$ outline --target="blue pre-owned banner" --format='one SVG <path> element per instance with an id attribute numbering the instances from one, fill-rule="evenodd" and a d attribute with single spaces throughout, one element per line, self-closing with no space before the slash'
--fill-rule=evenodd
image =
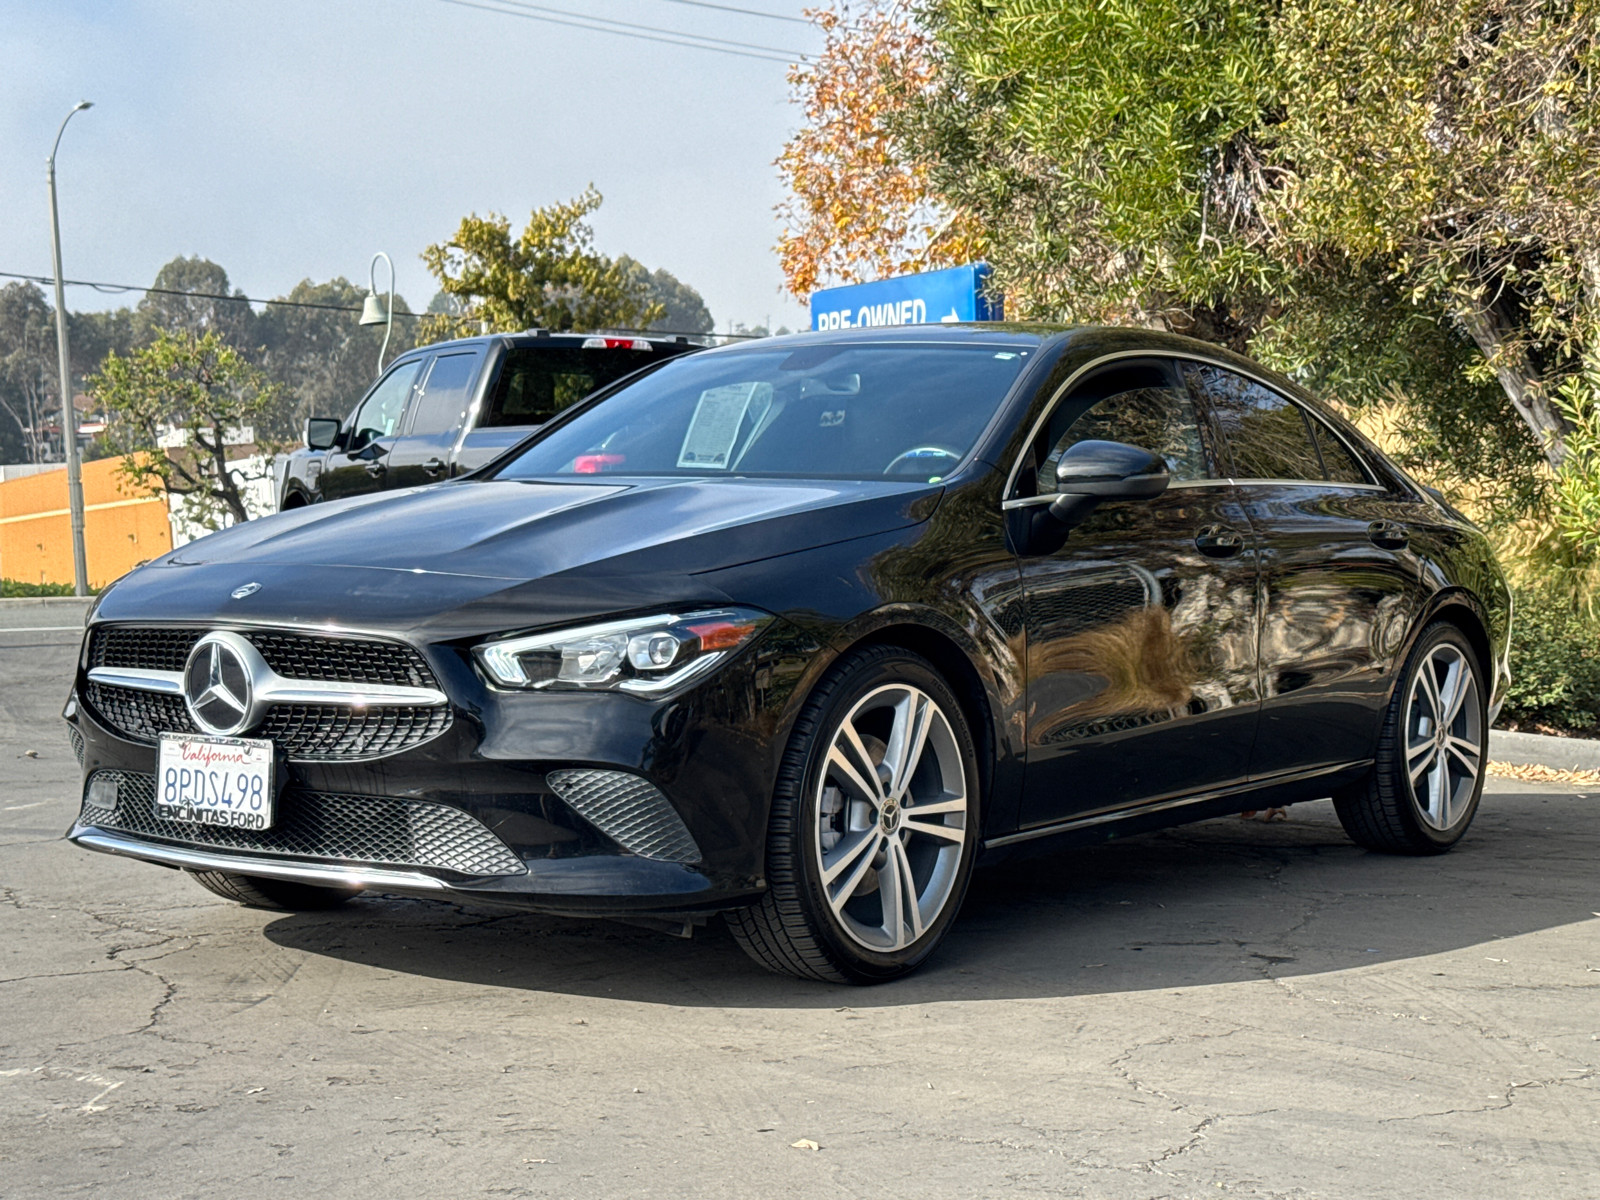
<path id="1" fill-rule="evenodd" d="M 985 263 L 978 263 L 937 271 L 896 277 L 863 284 L 827 289 L 814 293 L 811 299 L 812 330 L 833 330 L 847 328 L 996 320 L 1003 319 L 1001 299 L 987 295 L 984 288 L 991 269 Z"/>

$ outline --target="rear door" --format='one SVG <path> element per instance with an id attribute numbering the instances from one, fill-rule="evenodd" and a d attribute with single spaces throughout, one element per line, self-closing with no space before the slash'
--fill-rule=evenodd
<path id="1" fill-rule="evenodd" d="M 1220 449 L 1260 551 L 1262 612 L 1259 654 L 1263 707 L 1250 773 L 1256 779 L 1365 760 L 1373 755 L 1389 682 L 1421 598 L 1419 562 L 1410 548 L 1407 498 L 1392 495 L 1328 421 L 1265 383 L 1213 364 L 1185 364 L 1185 375 L 1217 428 Z"/>
<path id="2" fill-rule="evenodd" d="M 349 417 L 342 432 L 342 447 L 328 451 L 320 482 L 321 498 L 330 500 L 382 489 L 388 468 L 387 458 L 395 443 L 400 425 L 426 359 L 415 358 L 398 363 L 382 376 Z"/>
<path id="3" fill-rule="evenodd" d="M 1256 562 L 1247 522 L 1220 470 L 1191 397 L 1169 359 L 1122 361 L 1091 375 L 1058 405 L 1042 431 L 1031 461 L 1038 463 L 1036 482 L 1018 481 L 1042 503 L 1053 490 L 1053 466 L 1062 451 L 1080 440 L 1099 439 L 1138 445 L 1165 457 L 1173 482 L 1154 500 L 1105 503 L 1054 551 L 1019 556 L 1025 600 L 1027 769 L 1021 824 L 1034 827 L 1095 816 L 1245 781 L 1258 710 L 1256 655 Z"/>
<path id="4" fill-rule="evenodd" d="M 403 435 L 396 439 L 387 456 L 384 487 L 403 488 L 444 480 L 484 356 L 479 345 L 452 351 L 440 350 L 420 377 L 406 415 Z"/>

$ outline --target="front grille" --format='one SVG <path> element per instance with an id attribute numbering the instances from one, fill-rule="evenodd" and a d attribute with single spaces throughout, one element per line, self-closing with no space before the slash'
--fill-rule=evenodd
<path id="1" fill-rule="evenodd" d="M 694 862 L 702 858 L 698 845 L 667 798 L 650 781 L 626 772 L 595 769 L 569 769 L 548 772 L 547 783 L 567 805 L 624 849 L 639 856 L 676 862 Z"/>
<path id="2" fill-rule="evenodd" d="M 448 727 L 452 720 L 448 707 L 378 707 L 361 710 L 335 705 L 279 705 L 272 707 L 257 735 L 282 746 L 290 758 L 329 760 L 363 759 L 395 753 L 434 738 Z"/>
<path id="3" fill-rule="evenodd" d="M 410 646 L 364 639 L 327 637 L 297 633 L 244 631 L 244 636 L 254 645 L 271 668 L 286 678 L 352 683 L 371 683 L 401 686 L 436 687 L 435 679 L 419 652 Z"/>
<path id="4" fill-rule="evenodd" d="M 162 732 L 190 733 L 197 732 L 181 696 L 117 687 L 89 681 L 84 698 L 112 726 L 136 740 L 154 743 Z"/>
<path id="5" fill-rule="evenodd" d="M 169 821 L 154 815 L 155 776 L 139 773 L 100 770 L 91 776 L 85 789 L 108 778 L 117 781 L 116 807 L 109 811 L 84 805 L 83 822 L 149 839 L 224 850 L 336 861 L 347 864 L 433 868 L 474 876 L 500 876 L 526 873 L 526 867 L 502 840 L 469 813 L 446 805 L 369 796 L 288 790 L 279 799 L 273 827 L 256 831 Z"/>
<path id="6" fill-rule="evenodd" d="M 80 768 L 84 765 L 85 757 L 85 741 L 79 730 L 69 723 L 68 728 L 69 738 L 74 755 Z"/>
<path id="7" fill-rule="evenodd" d="M 206 631 L 197 629 L 149 628 L 107 626 L 97 630 L 91 641 L 89 663 L 90 667 L 110 667 L 173 671 L 182 671 L 194 644 Z"/>
<path id="8" fill-rule="evenodd" d="M 246 732 L 281 744 L 290 758 L 299 761 L 354 761 L 385 756 L 413 748 L 446 732 L 453 720 L 449 706 L 388 706 L 302 705 L 273 705 L 259 729 Z M 408 645 L 371 639 L 274 630 L 241 630 L 274 672 L 288 679 L 438 688 L 437 681 L 420 652 Z M 162 733 L 198 733 L 181 697 L 90 682 L 84 698 L 108 724 L 133 740 L 154 744 Z M 90 642 L 89 666 L 181 671 L 194 644 L 206 631 L 194 629 L 107 626 L 96 630 Z"/>

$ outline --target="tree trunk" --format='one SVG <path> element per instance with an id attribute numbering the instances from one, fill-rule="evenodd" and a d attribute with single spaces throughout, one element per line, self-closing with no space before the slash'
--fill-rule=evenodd
<path id="1" fill-rule="evenodd" d="M 1458 317 L 1483 354 L 1494 366 L 1500 385 L 1514 407 L 1531 431 L 1552 468 L 1559 470 L 1566 456 L 1565 439 L 1569 425 L 1550 404 L 1544 393 L 1543 381 L 1524 350 L 1517 348 L 1506 349 L 1506 330 L 1500 317 L 1491 309 L 1472 307 L 1458 311 Z"/>

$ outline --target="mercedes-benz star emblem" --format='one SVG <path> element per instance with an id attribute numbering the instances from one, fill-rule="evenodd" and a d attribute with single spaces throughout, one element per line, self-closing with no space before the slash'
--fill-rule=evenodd
<path id="1" fill-rule="evenodd" d="M 246 727 L 252 712 L 254 687 L 251 672 L 243 654 L 231 642 L 236 635 L 211 633 L 197 642 L 186 663 L 183 679 L 183 693 L 189 713 L 203 731 L 224 736 L 236 734 Z"/>
<path id="2" fill-rule="evenodd" d="M 237 600 L 243 599 L 259 591 L 262 586 L 259 582 L 251 582 L 234 589 L 231 593 L 231 598 Z"/>

